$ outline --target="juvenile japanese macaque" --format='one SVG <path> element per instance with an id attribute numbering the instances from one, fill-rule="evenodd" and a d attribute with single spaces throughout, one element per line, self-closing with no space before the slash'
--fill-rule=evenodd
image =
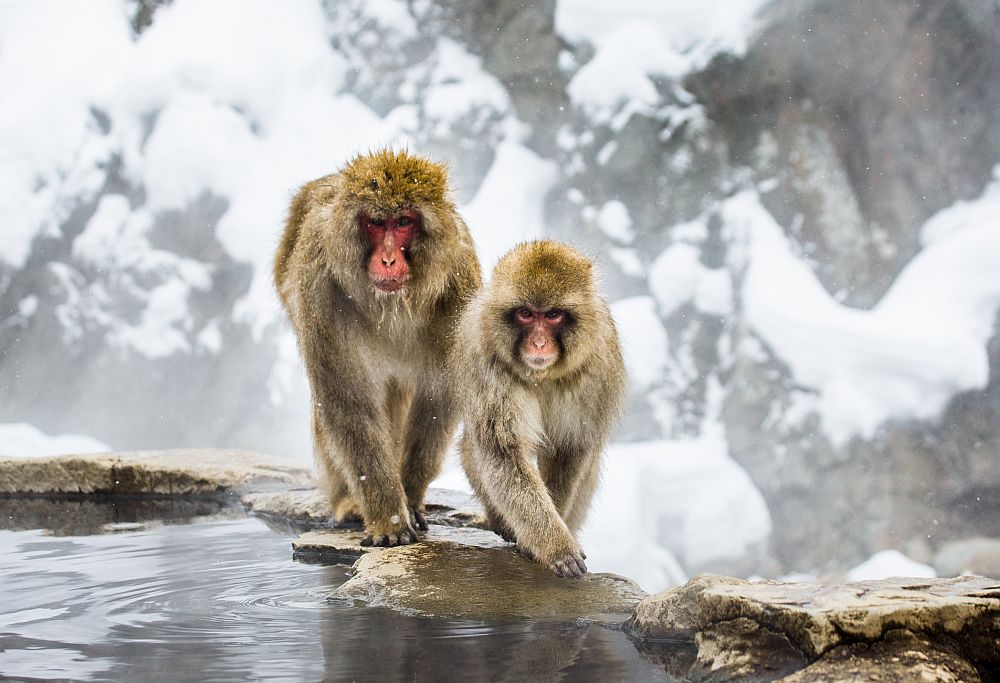
<path id="1" fill-rule="evenodd" d="M 320 482 L 332 506 L 335 521 L 363 520 L 366 530 L 365 545 L 392 546 L 417 541 L 417 529 L 427 530 L 422 503 L 428 485 L 438 472 L 458 419 L 444 371 L 450 334 L 466 302 L 480 284 L 480 268 L 467 227 L 450 200 L 445 167 L 407 153 L 385 150 L 357 157 L 340 172 L 306 183 L 293 199 L 274 265 L 275 285 L 297 336 L 311 388 L 314 443 Z"/>
<path id="2" fill-rule="evenodd" d="M 600 456 L 622 404 L 625 388 L 625 372 L 617 334 L 607 303 L 596 293 L 591 261 L 571 247 L 553 241 L 535 241 L 518 246 L 502 258 L 493 271 L 491 282 L 476 294 L 461 317 L 449 360 L 449 373 L 460 397 L 465 425 L 460 444 L 461 459 L 468 478 L 481 499 L 493 530 L 562 577 L 581 577 L 586 571 L 585 554 L 573 536 L 584 520 L 599 477 Z"/>

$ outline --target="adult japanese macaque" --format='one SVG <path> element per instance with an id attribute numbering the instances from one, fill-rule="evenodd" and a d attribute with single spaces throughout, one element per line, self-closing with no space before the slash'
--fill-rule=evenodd
<path id="1" fill-rule="evenodd" d="M 597 294 L 590 260 L 569 246 L 553 241 L 535 241 L 518 246 L 502 258 L 493 271 L 490 283 L 477 293 L 461 317 L 449 359 L 449 372 L 460 398 L 465 426 L 460 443 L 461 459 L 468 478 L 482 501 L 493 530 L 562 577 L 580 577 L 586 572 L 585 555 L 574 535 L 584 520 L 599 477 L 600 457 L 623 401 L 625 374 L 617 333 L 606 302 Z"/>
<path id="2" fill-rule="evenodd" d="M 429 483 L 436 476 L 458 420 L 444 370 L 450 334 L 466 302 L 480 284 L 480 267 L 466 226 L 450 199 L 445 167 L 406 152 L 384 150 L 357 157 L 337 173 L 306 183 L 293 199 L 273 267 L 277 290 L 294 328 L 311 387 L 315 453 L 321 485 L 331 504 L 335 521 L 364 520 L 366 534 L 363 545 L 393 546 L 417 541 L 417 529 L 426 530 L 422 501 Z"/>

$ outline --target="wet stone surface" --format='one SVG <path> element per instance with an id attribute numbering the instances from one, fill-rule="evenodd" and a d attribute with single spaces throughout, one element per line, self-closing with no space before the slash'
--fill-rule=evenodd
<path id="1" fill-rule="evenodd" d="M 579 619 L 605 624 L 616 624 L 625 620 L 645 594 L 633 581 L 616 575 L 591 573 L 578 580 L 556 578 L 549 570 L 508 548 L 484 547 L 448 541 L 429 541 L 408 546 L 376 550 L 366 554 L 354 564 L 352 577 L 330 597 L 335 602 L 354 601 L 416 614 L 489 620 L 498 619 L 525 618 L 570 622 Z"/>

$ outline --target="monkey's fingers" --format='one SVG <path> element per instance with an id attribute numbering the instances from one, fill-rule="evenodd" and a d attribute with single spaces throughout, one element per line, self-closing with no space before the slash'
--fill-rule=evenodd
<path id="1" fill-rule="evenodd" d="M 416 530 L 408 525 L 398 533 L 399 545 L 404 545 L 418 542 L 419 538 Z"/>
<path id="2" fill-rule="evenodd" d="M 564 578 L 580 578 L 587 573 L 587 568 L 582 559 L 571 556 L 566 558 L 555 561 L 549 565 L 550 570 L 559 577 Z"/>
<path id="3" fill-rule="evenodd" d="M 361 542 L 361 546 L 384 547 L 389 547 L 398 545 L 398 540 L 395 534 L 391 534 L 387 535 L 384 534 L 380 535 L 370 535 L 365 537 Z"/>
<path id="4" fill-rule="evenodd" d="M 414 543 L 418 541 L 417 532 L 408 526 L 397 533 L 366 536 L 361 542 L 361 546 L 386 547 L 394 547 Z"/>

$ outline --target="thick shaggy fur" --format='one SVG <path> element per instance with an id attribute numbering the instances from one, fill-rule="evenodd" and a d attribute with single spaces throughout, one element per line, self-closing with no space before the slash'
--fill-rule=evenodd
<path id="1" fill-rule="evenodd" d="M 457 422 L 452 396 L 444 376 L 444 365 L 452 330 L 465 304 L 480 284 L 480 267 L 466 226 L 448 196 L 446 172 L 442 166 L 404 152 L 382 151 L 358 157 L 338 173 L 306 183 L 293 199 L 273 269 L 277 291 L 296 332 L 312 390 L 314 442 L 321 481 L 338 520 L 362 516 L 371 542 L 381 546 L 416 541 L 413 524 L 422 525 L 422 501 L 429 483 L 437 473 Z M 422 216 L 422 230 L 407 250 L 411 277 L 403 289 L 389 294 L 374 287 L 366 271 L 371 248 L 359 229 L 358 217 L 363 211 L 375 218 L 389 217 L 404 209 L 416 209 Z"/>
<path id="2" fill-rule="evenodd" d="M 617 334 L 608 306 L 596 291 L 590 261 L 574 249 L 551 240 L 521 244 L 505 256 L 494 269 L 490 283 L 477 294 L 463 313 L 449 362 L 449 374 L 457 388 L 464 411 L 465 428 L 460 444 L 463 467 L 484 505 L 494 529 L 507 540 L 513 540 L 558 574 L 579 575 L 584 556 L 573 535 L 583 522 L 599 478 L 599 460 L 624 397 L 625 375 Z M 512 321 L 512 311 L 527 304 L 541 310 L 556 308 L 566 311 L 568 319 L 559 339 L 561 354 L 554 366 L 535 371 L 519 358 L 519 331 Z"/>

